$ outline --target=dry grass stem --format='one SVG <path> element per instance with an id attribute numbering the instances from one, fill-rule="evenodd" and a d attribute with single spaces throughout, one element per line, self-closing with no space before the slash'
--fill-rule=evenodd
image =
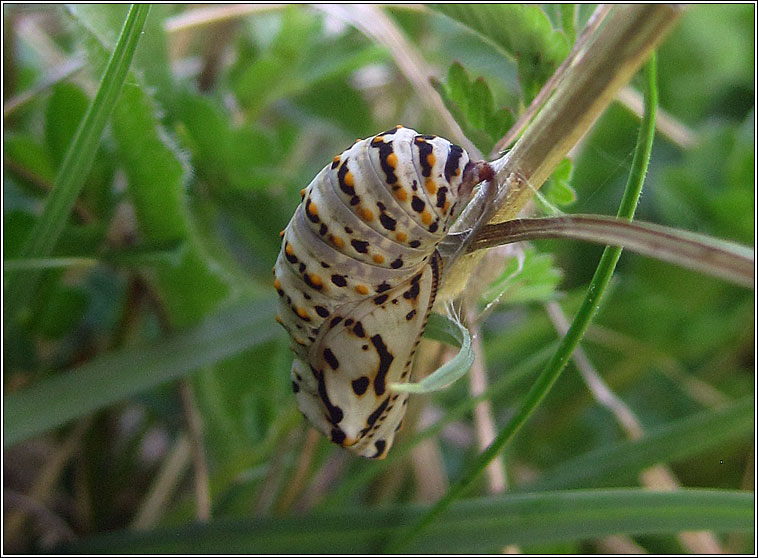
<path id="1" fill-rule="evenodd" d="M 209 521 L 211 513 L 210 487 L 208 468 L 205 452 L 202 417 L 195 401 L 191 386 L 187 380 L 181 380 L 180 385 L 180 392 L 186 418 L 187 418 L 189 438 L 191 446 L 191 453 L 193 462 L 194 480 L 196 503 L 196 519 L 200 521 Z"/>
<path id="2" fill-rule="evenodd" d="M 132 529 L 146 530 L 155 526 L 160 519 L 178 485 L 190 464 L 191 450 L 189 439 L 186 434 L 182 434 L 177 439 L 171 451 L 166 457 L 151 486 L 147 496 L 143 501 L 131 525 Z"/>
<path id="3" fill-rule="evenodd" d="M 45 508 L 52 495 L 53 490 L 63 473 L 66 466 L 79 448 L 83 437 L 91 423 L 91 418 L 86 418 L 79 421 L 73 431 L 60 446 L 56 448 L 36 478 L 31 488 L 25 497 Z M 23 509 L 9 512 L 4 518 L 4 525 L 3 534 L 6 540 L 12 540 L 17 538 L 27 518 L 27 512 Z"/>
<path id="4" fill-rule="evenodd" d="M 474 159 L 481 159 L 483 154 L 469 141 L 456 121 L 447 109 L 439 95 L 430 83 L 428 77 L 434 73 L 414 46 L 405 36 L 395 23 L 378 7 L 373 5 L 330 5 L 317 5 L 318 8 L 331 15 L 351 24 L 375 42 L 386 47 L 401 72 L 411 84 L 424 105 L 438 116 L 445 135 L 466 149 Z"/>
<path id="5" fill-rule="evenodd" d="M 276 507 L 277 513 L 283 513 L 291 508 L 296 499 L 304 490 L 308 472 L 313 462 L 314 453 L 322 434 L 313 428 L 308 428 L 304 445 L 300 454 L 295 472 L 292 479 L 288 484 L 285 493 L 280 499 Z"/>
<path id="6" fill-rule="evenodd" d="M 481 330 L 474 311 L 468 313 L 474 358 L 474 362 L 469 373 L 469 383 L 470 395 L 473 399 L 485 392 L 488 386 L 488 380 L 484 360 L 484 350 L 481 339 Z M 497 435 L 497 430 L 494 419 L 491 402 L 487 400 L 483 400 L 476 405 L 473 412 L 479 450 L 483 451 L 490 445 Z M 501 453 L 491 461 L 485 470 L 489 492 L 493 494 L 506 492 L 506 474 L 503 456 Z"/>
<path id="7" fill-rule="evenodd" d="M 183 12 L 172 17 L 167 18 L 164 23 L 164 30 L 169 34 L 173 34 L 198 27 L 231 20 L 246 16 L 251 14 L 277 10 L 286 6 L 286 4 L 233 4 L 217 6 L 197 8 Z"/>

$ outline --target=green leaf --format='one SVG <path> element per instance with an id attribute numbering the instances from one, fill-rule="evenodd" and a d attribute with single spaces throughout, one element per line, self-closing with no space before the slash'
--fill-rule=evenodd
<path id="1" fill-rule="evenodd" d="M 263 129 L 253 126 L 238 127 L 233 125 L 229 115 L 209 99 L 186 92 L 179 96 L 177 104 L 177 111 L 180 115 L 181 125 L 180 133 L 185 144 L 189 144 L 197 174 L 212 185 L 220 189 L 225 186 L 244 191 L 266 188 L 281 175 L 281 169 L 275 164 L 287 154 L 279 142 Z"/>
<path id="2" fill-rule="evenodd" d="M 494 97 L 487 82 L 481 77 L 471 81 L 464 67 L 459 62 L 454 62 L 448 72 L 447 83 L 443 84 L 434 79 L 430 81 L 442 98 L 446 106 L 469 138 L 484 152 L 489 152 L 494 145 L 507 131 L 514 122 L 513 114 L 508 108 L 502 107 L 498 109 L 494 109 Z"/>
<path id="3" fill-rule="evenodd" d="M 315 87 L 321 82 L 344 76 L 361 67 L 386 60 L 386 51 L 374 45 L 358 46 L 350 36 L 327 41 L 318 48 L 313 48 L 322 33 L 319 19 L 299 7 L 289 7 L 281 13 L 281 29 L 269 47 L 253 59 L 238 60 L 234 74 L 236 78 L 232 84 L 236 97 L 250 119 L 255 119 L 266 106 L 278 99 L 297 95 Z"/>
<path id="4" fill-rule="evenodd" d="M 562 276 L 560 269 L 555 267 L 552 255 L 539 253 L 532 247 L 526 247 L 523 253 L 523 262 L 515 258 L 511 258 L 501 276 L 484 291 L 481 298 L 481 303 L 488 304 L 496 300 L 502 305 L 507 304 L 513 305 L 534 302 L 545 302 L 555 298 L 557 288 Z"/>
<path id="5" fill-rule="evenodd" d="M 566 157 L 556 168 L 550 178 L 540 190 L 540 193 L 549 206 L 543 209 L 548 212 L 552 212 L 550 205 L 554 206 L 563 207 L 569 206 L 576 202 L 577 196 L 575 191 L 571 185 L 571 178 L 573 167 L 571 160 Z M 543 200 L 537 197 L 537 201 L 544 204 Z"/>
<path id="6" fill-rule="evenodd" d="M 187 166 L 181 159 L 177 148 L 173 146 L 156 118 L 154 104 L 138 85 L 130 84 L 123 92 L 113 114 L 113 132 L 128 178 L 129 193 L 133 201 L 140 229 L 143 235 L 152 242 L 164 242 L 176 240 L 188 234 L 188 212 L 186 207 L 184 187 L 188 173 Z"/>
<path id="7" fill-rule="evenodd" d="M 618 534 L 673 534 L 683 531 L 707 529 L 717 532 L 753 532 L 753 492 L 700 490 L 664 492 L 641 490 L 576 491 L 494 496 L 458 502 L 429 529 L 427 536 L 409 547 L 409 553 L 492 553 L 510 544 L 525 545 L 558 541 L 578 541 Z M 74 554 L 121 553 L 151 554 L 224 553 L 284 554 L 377 554 L 383 551 L 384 544 L 400 535 L 404 526 L 417 520 L 428 508 L 417 505 L 404 505 L 380 509 L 348 509 L 306 516 L 261 518 L 238 521 L 218 520 L 205 524 L 200 523 L 149 532 L 122 531 L 82 540 L 57 550 Z"/>
<path id="8" fill-rule="evenodd" d="M 560 12 L 561 24 L 563 30 L 566 35 L 568 44 L 573 45 L 576 39 L 576 28 L 577 6 L 573 4 L 558 4 L 557 6 Z"/>
<path id="9" fill-rule="evenodd" d="M 742 242 L 752 244 L 754 239 L 755 221 L 753 214 L 735 212 L 735 208 L 752 206 L 755 200 L 754 159 L 754 138 L 751 133 L 755 114 L 751 114 L 743 124 L 750 132 L 745 134 L 743 129 L 721 123 L 711 125 L 703 131 L 697 146 L 686 153 L 680 163 L 668 166 L 662 174 L 662 185 L 653 192 L 657 209 L 666 220 L 676 226 Z M 725 166 L 714 166 L 712 161 L 721 161 Z"/>
<path id="10" fill-rule="evenodd" d="M 340 77 L 348 76 L 351 72 L 369 65 L 386 62 L 389 58 L 385 49 L 375 45 L 356 47 L 354 41 L 340 40 L 326 46 L 326 52 L 311 50 L 307 51 L 308 55 L 303 62 L 298 79 L 293 85 L 297 90 L 304 91 L 308 90 L 323 82 Z"/>
<path id="11" fill-rule="evenodd" d="M 472 365 L 475 357 L 471 345 L 471 339 L 468 329 L 460 322 L 438 314 L 431 314 L 425 332 L 426 336 L 454 345 L 461 350 L 450 360 L 419 382 L 394 383 L 389 386 L 395 391 L 415 393 L 428 393 L 445 389 L 468 372 Z"/>
<path id="12" fill-rule="evenodd" d="M 8 447 L 34 436 L 172 380 L 190 374 L 198 369 L 269 340 L 279 332 L 274 327 L 274 311 L 273 300 L 265 303 L 239 303 L 208 318 L 200 324 L 149 344 L 104 354 L 72 371 L 56 374 L 20 392 L 4 396 L 4 445 Z"/>
<path id="13" fill-rule="evenodd" d="M 48 338 L 55 339 L 62 337 L 77 324 L 81 322 L 88 300 L 84 292 L 78 288 L 73 288 L 57 283 L 53 292 L 47 299 L 47 303 L 43 309 L 41 315 L 37 317 L 39 331 Z"/>
<path id="14" fill-rule="evenodd" d="M 487 121 L 485 123 L 485 130 L 491 138 L 501 139 L 507 132 L 515 122 L 514 114 L 509 108 L 501 107 L 490 114 Z"/>
<path id="15" fill-rule="evenodd" d="M 744 23 L 754 20 L 755 7 L 749 4 L 714 4 L 695 5 L 683 15 L 682 21 L 660 47 L 661 85 L 661 95 L 673 116 L 688 124 L 707 121 L 722 121 L 726 119 L 743 119 L 755 106 L 755 61 L 752 55 L 734 55 L 745 47 L 752 53 L 752 45 L 755 41 L 754 25 Z"/>
<path id="16" fill-rule="evenodd" d="M 82 256 L 76 257 L 27 258 L 19 259 L 5 259 L 3 263 L 4 271 L 14 271 L 36 269 L 50 269 L 76 267 L 91 267 L 103 262 L 124 267 L 138 267 L 154 265 L 160 263 L 166 263 L 172 266 L 177 266 L 181 262 L 185 246 L 181 241 L 159 245 L 145 245 L 127 248 L 122 250 L 104 253 L 99 258 Z"/>
<path id="17" fill-rule="evenodd" d="M 158 243 L 143 243 L 138 246 L 104 252 L 101 256 L 101 260 L 111 265 L 128 268 L 138 268 L 154 266 L 162 266 L 175 267 L 180 265 L 185 256 L 188 247 L 183 240 Z"/>
<path id="18" fill-rule="evenodd" d="M 56 85 L 47 104 L 45 116 L 45 141 L 48 151 L 55 162 L 57 167 L 62 161 L 66 150 L 70 144 L 85 113 L 89 102 L 87 95 L 78 87 L 74 84 L 65 82 Z"/>
<path id="19" fill-rule="evenodd" d="M 295 80 L 294 70 L 288 64 L 271 53 L 267 53 L 255 60 L 240 77 L 235 85 L 234 92 L 239 103 L 247 112 L 251 120 L 255 119 L 266 104 L 275 99 L 284 95 L 284 90 L 291 88 L 283 86 Z"/>
<path id="20" fill-rule="evenodd" d="M 564 33 L 553 29 L 549 19 L 538 5 L 471 4 L 435 4 L 430 6 L 471 29 L 501 49 L 503 53 L 518 60 L 519 75 L 526 104 L 531 101 L 543 84 L 569 52 L 569 44 Z"/>
<path id="21" fill-rule="evenodd" d="M 493 140 L 486 134 L 469 123 L 467 113 L 467 109 L 462 108 L 458 103 L 451 98 L 444 84 L 432 77 L 430 80 L 431 84 L 440 95 L 448 110 L 464 131 L 465 135 L 484 152 L 486 147 L 494 144 Z M 468 108 L 468 97 L 460 100 Z"/>
<path id="22" fill-rule="evenodd" d="M 204 418 L 204 430 L 209 448 L 213 448 L 213 456 L 222 462 L 232 456 L 249 453 L 251 448 L 257 448 L 264 443 L 279 420 L 291 410 L 298 421 L 300 416 L 295 409 L 295 402 L 288 380 L 292 363 L 292 354 L 288 348 L 289 342 L 281 335 L 276 342 L 269 342 L 255 347 L 202 370 L 192 380 L 197 401 Z"/>
<path id="23" fill-rule="evenodd" d="M 198 247 L 189 247 L 179 265 L 167 265 L 162 262 L 155 267 L 156 274 L 162 300 L 169 312 L 174 326 L 179 327 L 190 325 L 198 321 L 215 308 L 230 294 L 230 289 L 218 269 L 204 256 Z"/>
<path id="24" fill-rule="evenodd" d="M 295 97 L 293 101 L 306 112 L 313 117 L 318 118 L 340 127 L 348 132 L 354 137 L 367 137 L 373 135 L 379 128 L 379 124 L 375 122 L 371 105 L 362 92 L 355 89 L 350 85 L 349 78 L 337 77 L 329 80 L 321 80 L 317 87 L 312 87 Z M 340 98 L 340 110 L 336 112 L 334 102 L 336 98 Z"/>
<path id="25" fill-rule="evenodd" d="M 481 77 L 476 79 L 473 83 L 471 94 L 469 101 L 469 116 L 471 123 L 480 129 L 485 128 L 488 117 L 492 114 L 494 102 L 492 94 L 486 82 Z"/>
<path id="26" fill-rule="evenodd" d="M 454 62 L 449 68 L 447 78 L 447 89 L 449 93 L 450 99 L 459 104 L 462 109 L 467 110 L 468 106 L 468 101 L 471 97 L 471 92 L 472 86 L 468 74 L 463 65 L 458 62 Z"/>
<path id="27" fill-rule="evenodd" d="M 542 64 L 538 54 L 520 56 L 517 61 L 518 74 L 523 96 L 526 102 L 530 102 L 537 96 L 544 83 L 550 78 L 555 69 L 554 67 L 548 65 Z"/>
<path id="28" fill-rule="evenodd" d="M 14 173 L 14 167 L 25 171 L 50 184 L 54 181 L 56 164 L 46 148 L 37 140 L 33 136 L 24 134 L 20 135 L 9 134 L 5 137 L 4 146 L 4 156 L 14 165 L 5 172 Z M 23 179 L 25 175 L 18 175 Z"/>
<path id="29" fill-rule="evenodd" d="M 6 204 L 4 215 L 3 230 L 3 236 L 4 264 L 10 259 L 18 257 L 24 240 L 33 228 L 35 219 L 33 215 L 25 211 L 16 209 L 9 212 Z"/>

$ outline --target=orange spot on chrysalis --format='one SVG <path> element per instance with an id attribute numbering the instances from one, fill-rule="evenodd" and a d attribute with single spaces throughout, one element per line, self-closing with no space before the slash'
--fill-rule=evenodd
<path id="1" fill-rule="evenodd" d="M 310 282 L 316 287 L 319 287 L 323 286 L 323 282 L 320 276 L 314 273 L 310 273 L 309 278 Z"/>
<path id="2" fill-rule="evenodd" d="M 368 288 L 364 285 L 358 285 L 355 287 L 355 291 L 359 294 L 363 295 L 367 295 L 368 293 Z"/>

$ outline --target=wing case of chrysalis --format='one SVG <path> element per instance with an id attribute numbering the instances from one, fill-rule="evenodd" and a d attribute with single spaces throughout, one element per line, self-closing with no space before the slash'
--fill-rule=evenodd
<path id="1" fill-rule="evenodd" d="M 294 359 L 290 378 L 299 408 L 310 423 L 332 441 L 363 457 L 384 458 L 405 414 L 408 394 L 391 392 L 389 384 L 409 382 L 413 358 L 438 289 L 442 268 L 441 259 L 436 249 L 479 181 L 492 177 L 492 170 L 486 162 L 472 163 L 466 151 L 447 140 L 400 126 L 357 142 L 326 165 L 301 193 L 302 201 L 282 234 L 282 246 L 274 268 L 274 285 L 280 298 L 277 320 L 290 335 Z"/>

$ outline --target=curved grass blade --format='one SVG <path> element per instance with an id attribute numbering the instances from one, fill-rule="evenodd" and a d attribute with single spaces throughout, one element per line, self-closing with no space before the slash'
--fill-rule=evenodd
<path id="1" fill-rule="evenodd" d="M 109 60 L 97 91 L 66 153 L 40 217 L 36 222 L 21 252 L 21 257 L 45 258 L 51 254 L 64 227 L 94 159 L 103 130 L 111 114 L 122 88 L 150 8 L 147 4 L 135 4 L 130 7 L 117 43 Z M 5 298 L 5 315 L 15 320 L 18 312 L 26 307 L 35 291 L 35 286 L 40 277 L 41 270 L 27 270 L 22 277 L 20 272 L 8 273 L 8 285 Z"/>
<path id="2" fill-rule="evenodd" d="M 622 249 L 618 247 L 606 247 L 578 312 L 557 350 L 526 396 L 520 408 L 494 440 L 476 461 L 436 504 L 401 536 L 391 541 L 386 551 L 392 552 L 410 545 L 416 537 L 472 483 L 513 438 L 516 433 L 532 414 L 547 394 L 564 369 L 587 328 L 600 307 L 601 299 L 609 283 Z M 645 93 L 645 110 L 640 128 L 630 173 L 618 212 L 618 217 L 631 220 L 633 216 L 640 196 L 650 157 L 655 130 L 655 111 L 657 104 L 656 58 L 654 53 L 645 69 L 648 84 Z"/>
<path id="3" fill-rule="evenodd" d="M 456 502 L 428 531 L 427 536 L 409 546 L 409 553 L 495 553 L 507 544 L 525 545 L 564 541 L 577 541 L 617 534 L 671 534 L 686 530 L 708 529 L 718 532 L 749 532 L 754 529 L 754 496 L 752 492 L 695 489 L 660 492 L 637 489 L 593 490 L 504 495 Z M 58 551 L 68 554 L 201 554 L 378 554 L 385 540 L 401 535 L 404 526 L 417 520 L 429 509 L 415 504 L 375 509 L 358 508 L 316 513 L 306 516 L 274 517 L 239 520 L 222 520 L 161 529 L 150 532 L 121 531 L 81 540 Z"/>
<path id="4" fill-rule="evenodd" d="M 390 384 L 391 389 L 398 392 L 421 393 L 427 393 L 441 390 L 446 388 L 468 372 L 474 362 L 474 355 L 471 345 L 471 338 L 468 329 L 461 323 L 438 314 L 431 314 L 426 328 L 425 335 L 459 348 L 458 353 L 450 360 L 419 382 L 395 383 Z"/>

